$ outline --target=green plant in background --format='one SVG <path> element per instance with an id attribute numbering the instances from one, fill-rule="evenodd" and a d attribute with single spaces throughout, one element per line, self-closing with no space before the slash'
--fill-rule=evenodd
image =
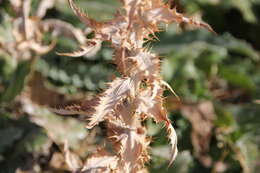
<path id="1" fill-rule="evenodd" d="M 181 25 L 182 31 L 170 25 L 166 33 L 156 34 L 160 41 L 152 46 L 154 51 L 160 53 L 162 62 L 162 76 L 175 90 L 182 100 L 182 105 L 167 92 L 164 93 L 167 97 L 165 105 L 175 123 L 179 144 L 179 154 L 173 166 L 166 170 L 169 157 L 168 153 L 167 142 L 163 137 L 166 132 L 159 127 L 155 126 L 153 122 L 147 121 L 148 134 L 153 137 L 151 153 L 152 161 L 148 166 L 151 172 L 235 172 L 258 172 L 259 166 L 259 117 L 259 56 L 259 12 L 260 4 L 258 0 L 238 1 L 229 0 L 223 1 L 199 0 L 179 0 L 176 7 L 180 11 L 201 18 L 212 26 L 219 35 L 215 36 L 202 30 L 198 31 L 187 31 L 187 25 Z M 26 77 L 29 85 L 40 86 L 33 95 L 40 93 L 43 99 L 33 98 L 42 105 L 54 105 L 64 100 L 68 104 L 79 98 L 92 97 L 93 92 L 99 92 L 110 79 L 115 70 L 110 57 L 113 53 L 109 45 L 105 43 L 99 53 L 93 57 L 71 58 L 62 58 L 56 55 L 56 52 L 67 52 L 77 49 L 77 42 L 66 35 L 59 35 L 56 39 L 56 47 L 48 53 L 35 60 L 34 70 L 24 62 L 16 60 L 4 51 L 0 51 L 0 97 L 4 98 L 0 106 L 0 172 L 25 172 L 63 172 L 68 169 L 64 164 L 61 147 L 64 142 L 64 129 L 70 129 L 70 146 L 73 151 L 83 158 L 91 152 L 95 151 L 97 146 L 102 146 L 102 138 L 105 134 L 104 126 L 98 127 L 91 131 L 86 131 L 80 121 L 82 116 L 70 117 L 62 117 L 54 115 L 44 107 L 38 105 L 36 114 L 29 106 L 24 112 L 24 105 L 18 101 L 20 96 L 14 98 L 24 87 L 23 77 Z M 91 17 L 102 21 L 111 19 L 119 5 L 116 0 L 82 0 L 78 2 L 82 9 L 86 9 Z M 74 27 L 83 28 L 83 26 L 72 13 L 65 1 L 56 0 L 52 7 L 48 9 L 43 19 L 55 18 L 71 23 Z M 0 1 L 0 19 L 1 23 L 0 36 L 0 42 L 12 39 L 11 31 L 12 23 L 9 19 L 15 16 L 9 1 Z M 32 0 L 32 17 L 36 12 L 40 1 Z M 49 43 L 53 39 L 52 34 L 45 33 L 44 38 L 44 43 Z M 28 71 L 36 71 L 37 75 L 27 78 Z M 204 129 L 211 129 L 204 133 L 196 127 L 204 125 Z M 91 33 L 86 32 L 87 37 L 92 38 Z M 87 152 L 79 149 L 87 147 Z M 88 136 L 88 140 L 84 140 L 84 136 Z M 36 81 L 43 81 L 39 85 Z M 90 136 L 100 136 L 95 138 Z M 203 145 L 197 141 L 202 141 Z"/>

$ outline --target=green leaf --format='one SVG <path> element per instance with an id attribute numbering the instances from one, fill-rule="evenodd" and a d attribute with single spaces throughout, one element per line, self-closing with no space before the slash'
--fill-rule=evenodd
<path id="1" fill-rule="evenodd" d="M 11 146 L 14 142 L 22 136 L 23 130 L 19 128 L 15 127 L 7 127 L 9 128 L 1 129 L 0 132 L 0 153 L 2 153 L 6 148 Z"/>
<path id="2" fill-rule="evenodd" d="M 215 123 L 215 125 L 221 128 L 227 128 L 231 127 L 235 125 L 235 121 L 233 116 L 231 112 L 227 111 L 226 107 L 225 109 L 219 105 L 220 106 L 216 106 L 215 109 L 217 116 L 217 118 L 214 123 Z"/>
<path id="3" fill-rule="evenodd" d="M 25 60 L 20 62 L 19 63 L 17 67 L 17 68 L 12 76 L 12 78 L 6 90 L 0 98 L 0 102 L 8 102 L 14 99 L 23 89 L 26 82 L 26 78 L 31 70 L 32 60 Z"/>
<path id="4" fill-rule="evenodd" d="M 255 84 L 251 79 L 250 77 L 240 71 L 239 71 L 238 67 L 236 68 L 235 68 L 231 66 L 227 67 L 228 66 L 222 66 L 220 69 L 220 76 L 229 82 L 230 84 L 241 87 L 248 90 L 254 91 L 256 88 Z"/>

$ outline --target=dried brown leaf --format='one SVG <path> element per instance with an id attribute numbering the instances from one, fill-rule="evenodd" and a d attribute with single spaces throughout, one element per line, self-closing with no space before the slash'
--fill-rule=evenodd
<path id="1" fill-rule="evenodd" d="M 85 163 L 81 171 L 83 172 L 92 173 L 109 173 L 114 171 L 112 170 L 116 170 L 118 162 L 118 158 L 115 156 L 111 156 L 110 154 L 103 150 L 99 150 L 97 153 L 89 157 L 88 158 Z"/>
<path id="2" fill-rule="evenodd" d="M 89 122 L 87 126 L 87 128 L 91 128 L 97 124 L 101 121 L 103 121 L 105 116 L 114 112 L 114 110 L 118 104 L 123 101 L 124 98 L 135 95 L 135 88 L 133 80 L 131 78 L 125 77 L 127 78 L 118 78 L 114 80 L 114 81 L 110 83 L 108 89 L 99 97 L 99 101 L 98 105 L 94 107 L 95 111 L 94 112 L 89 118 Z"/>
<path id="3" fill-rule="evenodd" d="M 100 49 L 101 47 L 101 41 L 99 40 L 91 40 L 93 41 L 88 41 L 88 45 L 83 45 L 81 46 L 81 50 L 76 51 L 71 53 L 56 53 L 59 55 L 64 56 L 77 57 L 84 56 L 84 55 L 88 57 L 94 56 Z"/>
<path id="4" fill-rule="evenodd" d="M 48 19 L 41 21 L 39 25 L 41 26 L 39 27 L 45 32 L 53 32 L 51 33 L 55 36 L 57 36 L 61 35 L 73 38 L 78 41 L 81 45 L 85 44 L 87 39 L 85 38 L 85 34 L 80 29 L 76 28 L 72 25 L 66 22 L 60 20 L 54 19 Z"/>
<path id="5" fill-rule="evenodd" d="M 213 127 L 214 127 L 213 122 L 216 116 L 215 115 L 214 108 L 211 102 L 207 101 L 206 101 L 196 104 L 184 105 L 181 107 L 181 111 L 184 116 L 191 122 L 192 126 L 192 131 L 191 136 L 193 147 L 194 147 L 195 155 L 204 165 L 208 167 L 212 165 L 212 160 L 208 154 L 209 150 L 209 144 L 211 140 L 212 133 Z"/>
<path id="6" fill-rule="evenodd" d="M 140 115 L 140 113 L 145 114 L 152 118 L 157 122 L 164 122 L 166 126 L 167 134 L 169 135 L 167 135 L 170 141 L 171 147 L 171 155 L 169 165 L 174 161 L 177 155 L 178 150 L 177 149 L 177 136 L 175 131 L 171 124 L 170 120 L 168 119 L 167 114 L 165 110 L 162 105 L 162 94 L 163 90 L 161 87 L 159 82 L 154 82 L 153 85 L 153 89 L 151 90 L 145 90 L 140 93 L 139 98 L 137 103 L 138 107 L 137 106 L 137 111 Z"/>
<path id="7" fill-rule="evenodd" d="M 160 122 L 165 121 L 167 120 L 166 111 L 163 107 L 163 102 L 162 98 L 163 90 L 161 87 L 159 82 L 154 82 L 152 86 L 150 86 L 146 89 L 142 91 L 141 91 L 136 99 L 135 104 L 138 105 L 136 111 L 139 114 L 145 114 L 149 117 L 153 118 L 156 122 Z"/>
<path id="8" fill-rule="evenodd" d="M 116 151 L 118 154 L 120 159 L 119 162 L 119 168 L 124 172 L 136 172 L 141 169 L 143 164 L 149 160 L 149 157 L 147 151 L 146 151 L 148 147 L 150 142 L 146 137 L 145 129 L 141 127 L 140 120 L 134 127 L 136 128 L 131 128 L 131 126 L 128 126 L 124 124 L 120 123 L 120 121 L 113 121 L 108 123 L 109 131 L 109 138 L 113 141 Z"/>
<path id="9" fill-rule="evenodd" d="M 141 79 L 145 79 L 150 80 L 150 82 L 156 78 L 158 78 L 160 70 L 159 67 L 160 62 L 158 57 L 154 54 L 144 49 L 137 49 L 139 50 L 134 51 L 136 50 L 131 51 L 134 52 L 128 58 L 127 56 L 127 60 L 131 62 L 131 64 L 128 64 L 128 70 L 131 76 L 137 75 L 141 76 Z"/>
<path id="10" fill-rule="evenodd" d="M 35 42 L 33 41 L 32 41 L 28 43 L 29 47 L 34 51 L 39 54 L 44 54 L 48 52 L 54 48 L 56 44 L 56 41 L 54 40 L 50 43 L 52 44 L 47 45 L 43 45 Z"/>
<path id="11" fill-rule="evenodd" d="M 87 114 L 92 112 L 94 111 L 93 108 L 96 104 L 97 105 L 98 100 L 95 98 L 93 98 L 93 99 L 81 101 L 77 101 L 77 102 L 74 101 L 70 103 L 66 103 L 62 105 L 60 103 L 58 106 L 50 108 L 50 110 L 58 114 L 65 115 L 71 115 L 76 114 L 83 115 L 87 116 Z"/>

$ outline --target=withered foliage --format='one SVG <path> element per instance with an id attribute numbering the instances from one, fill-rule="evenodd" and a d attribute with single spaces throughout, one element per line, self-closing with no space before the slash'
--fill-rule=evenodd
<path id="1" fill-rule="evenodd" d="M 10 3 L 11 7 L 15 13 L 14 17 L 10 19 L 13 23 L 12 28 L 12 40 L 7 39 L 2 41 L 0 39 L 0 51 L 1 49 L 11 55 L 13 58 L 21 60 L 24 59 L 29 59 L 36 56 L 47 53 L 54 48 L 56 42 L 55 37 L 62 34 L 77 40 L 80 44 L 84 44 L 86 40 L 83 31 L 74 27 L 70 24 L 60 20 L 56 19 L 43 19 L 48 9 L 54 7 L 55 0 L 42 0 L 40 1 L 35 14 L 32 14 L 31 9 L 32 0 L 11 0 Z M 51 33 L 52 35 L 52 43 L 44 43 L 44 34 Z"/>
<path id="2" fill-rule="evenodd" d="M 142 123 L 146 118 L 150 118 L 159 123 L 164 123 L 171 146 L 171 151 L 170 165 L 177 156 L 177 138 L 176 133 L 171 123 L 163 106 L 163 95 L 164 87 L 170 87 L 162 79 L 160 75 L 160 61 L 159 57 L 144 46 L 146 42 L 155 38 L 155 33 L 162 29 L 158 28 L 164 24 L 177 23 L 188 23 L 200 27 L 204 27 L 212 32 L 212 30 L 209 25 L 194 20 L 183 16 L 174 9 L 170 9 L 169 5 L 160 0 L 121 0 L 122 8 L 115 14 L 114 19 L 104 22 L 98 22 L 90 18 L 77 7 L 73 0 L 69 0 L 69 4 L 74 13 L 78 16 L 81 21 L 94 32 L 94 38 L 88 40 L 84 43 L 80 45 L 81 50 L 71 53 L 60 53 L 61 55 L 72 56 L 74 57 L 96 53 L 103 41 L 109 41 L 114 49 L 114 61 L 121 76 L 114 79 L 103 93 L 98 96 L 98 100 L 91 113 L 87 112 L 88 118 L 87 128 L 90 129 L 104 120 L 107 125 L 107 132 L 108 138 L 112 143 L 114 148 L 115 154 L 110 154 L 102 149 L 95 154 L 87 158 L 86 162 L 82 168 L 78 168 L 79 163 L 76 164 L 72 158 L 67 156 L 67 161 L 73 171 L 77 170 L 81 172 L 147 172 L 144 166 L 150 159 L 147 149 L 151 140 L 147 136 L 146 129 Z M 56 111 L 67 114 L 71 109 L 74 115 L 77 110 L 80 115 L 84 110 L 77 107 L 77 109 L 69 108 L 69 111 L 65 108 Z M 66 149 L 66 155 L 71 155 L 67 147 Z"/>
<path id="3" fill-rule="evenodd" d="M 189 105 L 187 104 L 181 107 L 181 111 L 186 118 L 190 121 L 192 125 L 192 129 L 193 129 L 191 134 L 192 144 L 194 148 L 194 155 L 202 162 L 205 167 L 210 167 L 212 164 L 212 160 L 208 153 L 213 130 L 213 122 L 216 118 L 213 105 L 211 102 L 207 101 L 203 101 L 203 102 L 196 104 L 191 104 Z M 201 123 L 196 123 L 199 122 Z"/>

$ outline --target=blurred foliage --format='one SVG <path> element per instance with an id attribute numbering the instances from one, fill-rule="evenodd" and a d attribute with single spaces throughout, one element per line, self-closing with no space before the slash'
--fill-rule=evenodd
<path id="1" fill-rule="evenodd" d="M 181 103 L 167 91 L 165 92 L 166 100 L 166 105 L 174 125 L 177 129 L 179 154 L 173 165 L 167 168 L 169 154 L 165 134 L 160 125 L 148 120 L 147 125 L 149 134 L 155 139 L 151 149 L 152 159 L 149 167 L 151 172 L 205 173 L 210 172 L 224 172 L 228 173 L 249 172 L 258 172 L 260 161 L 260 120 L 259 116 L 260 112 L 260 58 L 259 54 L 260 46 L 260 0 L 178 0 L 177 9 L 188 15 L 194 15 L 201 18 L 212 26 L 219 35 L 215 35 L 202 29 L 192 30 L 185 25 L 181 25 L 182 30 L 174 25 L 169 26 L 166 32 L 158 33 L 160 42 L 148 44 L 162 57 L 162 74 L 164 78 L 174 89 L 181 99 Z M 57 38 L 56 48 L 48 53 L 32 60 L 22 60 L 14 59 L 4 51 L 0 50 L 0 172 L 7 173 L 15 172 L 17 168 L 39 172 L 64 172 L 67 168 L 61 163 L 56 163 L 55 158 L 59 158 L 57 153 L 62 153 L 62 143 L 67 139 L 72 148 L 84 158 L 89 152 L 102 143 L 102 139 L 88 137 L 93 133 L 83 129 L 84 121 L 81 117 L 61 117 L 50 112 L 45 105 L 56 104 L 72 101 L 76 98 L 83 99 L 102 90 L 115 72 L 115 67 L 112 61 L 113 52 L 108 43 L 103 44 L 103 48 L 93 57 L 70 58 L 57 56 L 56 52 L 67 52 L 77 49 L 77 44 L 74 40 L 61 36 Z M 209 137 L 200 143 L 209 143 L 209 148 L 206 154 L 211 160 L 211 164 L 207 165 L 202 160 L 202 154 L 197 154 L 198 148 L 195 144 L 193 135 L 197 124 L 203 125 L 201 121 L 193 122 L 191 116 L 197 116 L 191 110 L 189 115 L 185 115 L 185 106 L 193 105 L 194 109 L 202 102 L 211 103 L 214 107 L 215 120 L 210 121 L 213 127 Z M 40 106 L 36 109 L 30 105 L 26 107 L 18 99 L 26 89 L 36 72 L 41 76 L 35 80 L 41 80 L 44 87 L 59 96 L 57 100 L 53 101 L 55 96 L 43 101 L 45 106 Z M 82 0 L 77 3 L 91 15 L 98 20 L 110 20 L 120 4 L 115 0 Z M 57 18 L 68 22 L 80 28 L 84 28 L 83 24 L 74 16 L 65 1 L 57 0 L 54 8 L 49 9 L 45 18 Z M 10 18 L 13 14 L 7 1 L 0 1 L 0 41 L 12 41 L 11 29 L 12 25 Z M 101 127 L 94 130 L 100 138 L 105 134 L 105 127 Z M 46 34 L 45 40 L 53 39 L 50 35 Z M 37 7 L 37 0 L 32 2 Z M 87 135 L 88 141 L 84 140 Z"/>

